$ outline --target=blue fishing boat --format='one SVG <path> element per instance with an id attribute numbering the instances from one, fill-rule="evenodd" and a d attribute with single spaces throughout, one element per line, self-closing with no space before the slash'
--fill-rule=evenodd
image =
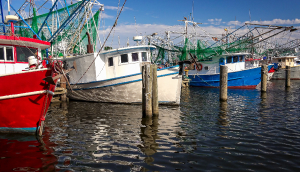
<path id="1" fill-rule="evenodd" d="M 191 79 L 190 84 L 191 86 L 208 87 L 219 87 L 220 83 L 220 65 L 224 65 L 228 67 L 228 88 L 254 88 L 260 83 L 261 79 L 261 66 L 246 68 L 245 63 L 245 58 L 251 54 L 247 53 L 229 53 L 218 56 L 215 56 L 206 61 L 202 61 L 195 63 L 191 64 L 188 76 Z"/>

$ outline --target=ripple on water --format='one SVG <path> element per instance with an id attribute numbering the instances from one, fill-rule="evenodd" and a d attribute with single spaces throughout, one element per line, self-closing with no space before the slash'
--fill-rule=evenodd
<path id="1" fill-rule="evenodd" d="M 284 88 L 284 81 L 273 81 L 269 84 L 267 94 L 261 94 L 259 90 L 250 90 L 228 89 L 228 102 L 219 103 L 219 90 L 208 88 L 182 88 L 181 107 L 169 107 L 161 106 L 159 117 L 141 119 L 142 106 L 83 102 L 70 102 L 68 106 L 52 104 L 49 110 L 46 122 L 44 137 L 38 141 L 33 136 L 29 139 L 17 135 L 0 135 L 0 166 L 6 165 L 6 171 L 18 170 L 47 171 L 61 170 L 66 171 L 204 171 L 299 171 L 299 165 L 298 161 L 300 154 L 299 108 L 300 98 L 299 89 L 300 81 L 292 81 L 292 87 L 287 92 Z"/>

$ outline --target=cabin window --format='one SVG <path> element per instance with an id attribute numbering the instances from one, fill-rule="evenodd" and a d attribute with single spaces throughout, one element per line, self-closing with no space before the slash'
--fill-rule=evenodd
<path id="1" fill-rule="evenodd" d="M 0 47 L 0 60 L 10 61 L 14 61 L 13 51 L 13 47 Z"/>
<path id="2" fill-rule="evenodd" d="M 142 52 L 142 61 L 147 61 L 147 52 Z"/>
<path id="3" fill-rule="evenodd" d="M 285 62 L 285 59 L 282 59 L 282 62 Z"/>
<path id="4" fill-rule="evenodd" d="M 227 57 L 226 60 L 227 58 L 227 63 L 232 63 L 232 57 Z"/>
<path id="5" fill-rule="evenodd" d="M 127 63 L 128 61 L 128 54 L 122 54 L 121 57 L 121 63 Z"/>
<path id="6" fill-rule="evenodd" d="M 132 62 L 139 61 L 138 54 L 139 53 L 132 53 Z"/>
<path id="7" fill-rule="evenodd" d="M 37 49 L 25 47 L 16 47 L 17 57 L 17 61 L 20 62 L 28 62 L 28 57 L 31 56 L 35 56 L 37 52 Z"/>
<path id="8" fill-rule="evenodd" d="M 111 58 L 108 58 L 108 66 L 113 66 L 113 57 L 109 57 Z"/>
<path id="9" fill-rule="evenodd" d="M 4 60 L 4 48 L 2 47 L 0 47 L 0 60 Z"/>
<path id="10" fill-rule="evenodd" d="M 239 60 L 238 56 L 233 56 L 233 62 L 235 63 L 239 61 Z"/>
<path id="11" fill-rule="evenodd" d="M 209 67 L 207 66 L 204 67 L 205 70 L 209 70 Z"/>
<path id="12" fill-rule="evenodd" d="M 278 62 L 281 62 L 281 59 L 278 59 Z"/>
<path id="13" fill-rule="evenodd" d="M 239 56 L 239 62 L 243 62 L 243 56 Z"/>
<path id="14" fill-rule="evenodd" d="M 6 55 L 7 61 L 13 61 L 13 48 L 11 47 L 6 47 Z"/>

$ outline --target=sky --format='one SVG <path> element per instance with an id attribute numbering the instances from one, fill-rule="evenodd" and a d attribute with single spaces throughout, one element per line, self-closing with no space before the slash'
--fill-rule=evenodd
<path id="1" fill-rule="evenodd" d="M 184 23 L 177 20 L 182 20 L 186 18 L 202 24 L 198 24 L 200 28 L 211 34 L 224 34 L 226 28 L 232 31 L 241 26 L 246 22 L 256 23 L 270 25 L 289 26 L 300 27 L 300 0 L 225 0 L 140 0 L 127 0 L 123 10 L 120 15 L 116 26 L 106 42 L 107 46 L 111 46 L 115 48 L 125 46 L 129 39 L 130 46 L 134 44 L 132 37 L 136 35 L 150 35 L 155 32 L 164 39 L 165 31 L 173 31 L 182 32 Z M 104 10 L 101 15 L 103 19 L 100 26 L 99 31 L 103 43 L 114 23 L 118 13 L 125 0 L 98 0 L 98 2 L 104 5 Z M 291 39 L 295 39 L 299 37 L 300 30 L 286 35 Z M 25 1 L 21 0 L 10 0 L 16 9 Z M 45 2 L 45 0 L 35 0 L 36 4 L 40 4 Z M 66 0 L 67 3 L 78 2 L 74 0 Z M 94 9 L 99 8 L 95 4 Z M 62 3 L 64 0 L 60 0 Z"/>

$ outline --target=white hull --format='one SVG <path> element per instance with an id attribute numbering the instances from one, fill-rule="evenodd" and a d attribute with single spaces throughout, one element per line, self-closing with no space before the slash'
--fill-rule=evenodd
<path id="1" fill-rule="evenodd" d="M 267 80 L 270 81 L 271 80 L 273 75 L 274 75 L 275 72 L 271 72 L 273 73 L 268 73 Z"/>
<path id="2" fill-rule="evenodd" d="M 85 83 L 82 83 L 71 85 L 73 91 L 68 91 L 68 96 L 70 99 L 88 101 L 100 102 L 121 103 L 139 104 L 142 103 L 142 77 L 141 73 L 137 74 L 131 75 L 100 81 L 97 81 Z M 179 105 L 180 101 L 181 88 L 182 76 L 178 74 L 178 67 L 171 68 L 163 69 L 157 71 L 158 81 L 158 98 L 159 104 Z"/>

